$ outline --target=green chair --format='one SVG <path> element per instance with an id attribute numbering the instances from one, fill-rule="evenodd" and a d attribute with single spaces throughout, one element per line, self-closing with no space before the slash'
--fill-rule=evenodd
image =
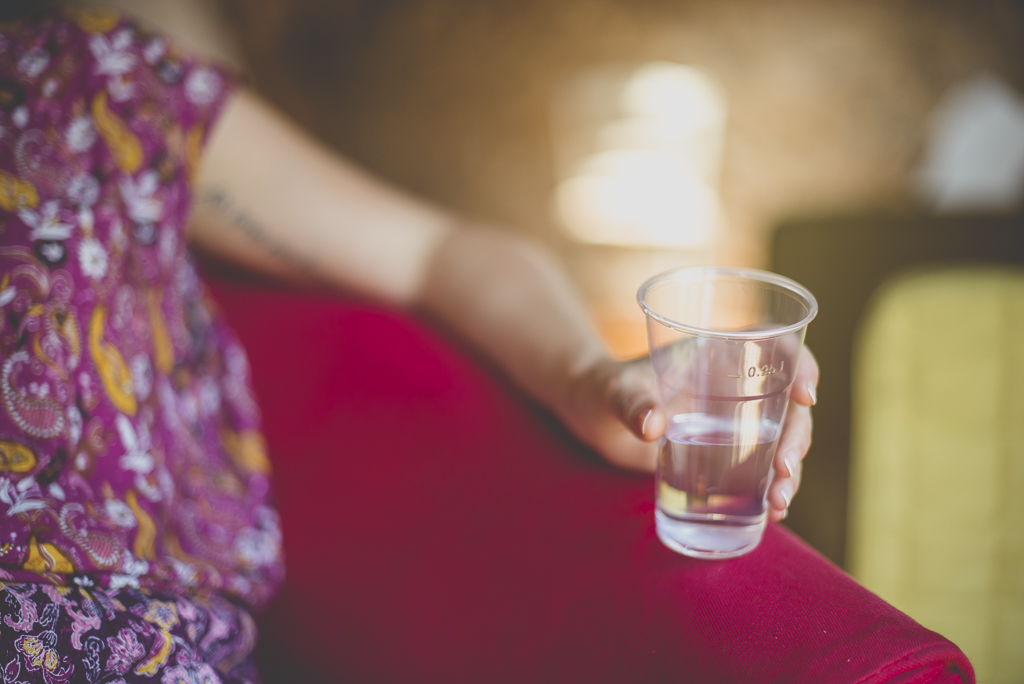
<path id="1" fill-rule="evenodd" d="M 979 682 L 1024 682 L 1024 495 L 1024 374 L 1024 267 L 946 267 L 898 276 L 883 284 L 870 303 L 857 332 L 853 363 L 853 395 L 850 495 L 846 564 L 852 575 L 870 589 L 923 624 L 955 641 L 973 661 Z"/>
<path id="2" fill-rule="evenodd" d="M 813 446 L 805 464 L 804 482 L 786 524 L 869 588 L 925 625 L 958 642 L 977 667 L 980 682 L 1024 682 L 1024 497 L 1014 496 L 1024 489 L 1024 217 L 864 218 L 795 221 L 781 226 L 775 233 L 771 268 L 806 285 L 817 296 L 821 310 L 806 336 L 822 367 Z"/>

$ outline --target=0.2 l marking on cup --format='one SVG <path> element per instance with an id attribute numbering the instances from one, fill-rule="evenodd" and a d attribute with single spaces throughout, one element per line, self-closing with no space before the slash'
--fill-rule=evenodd
<path id="1" fill-rule="evenodd" d="M 760 369 L 756 366 L 749 367 L 747 373 L 747 377 L 762 377 L 784 371 L 785 360 L 782 360 L 777 371 L 773 364 L 766 364 L 761 366 Z"/>

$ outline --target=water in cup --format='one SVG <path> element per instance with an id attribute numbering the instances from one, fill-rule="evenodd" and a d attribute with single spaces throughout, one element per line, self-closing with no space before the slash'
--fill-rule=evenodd
<path id="1" fill-rule="evenodd" d="M 757 544 L 767 514 L 766 493 L 771 480 L 771 464 L 775 453 L 778 424 L 765 418 L 753 424 L 753 429 L 737 430 L 733 418 L 698 413 L 674 416 L 661 443 L 657 473 L 658 524 L 667 531 L 662 540 L 677 550 L 699 548 L 708 554 L 740 555 L 746 546 Z"/>
<path id="2" fill-rule="evenodd" d="M 772 480 L 772 466 L 806 327 L 818 309 L 812 295 L 793 281 L 763 271 L 711 268 L 691 268 L 672 271 L 646 281 L 637 297 L 647 316 L 651 358 L 668 423 L 657 462 L 656 525 L 660 540 L 675 551 L 700 558 L 730 558 L 750 551 L 760 542 L 767 520 L 767 492 Z"/>

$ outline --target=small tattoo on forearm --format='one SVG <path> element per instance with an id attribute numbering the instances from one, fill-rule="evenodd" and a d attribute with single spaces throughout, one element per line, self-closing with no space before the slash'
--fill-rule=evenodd
<path id="1" fill-rule="evenodd" d="M 298 271 L 300 275 L 317 281 L 321 280 L 318 265 L 312 260 L 297 253 L 270 234 L 258 221 L 237 205 L 223 189 L 215 186 L 205 186 L 200 188 L 197 199 L 198 203 L 207 205 L 227 220 L 229 224 L 241 231 L 248 239 L 262 248 L 278 261 Z"/>

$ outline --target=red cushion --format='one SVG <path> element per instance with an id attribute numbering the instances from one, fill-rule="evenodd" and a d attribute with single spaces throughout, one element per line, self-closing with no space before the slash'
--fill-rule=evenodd
<path id="1" fill-rule="evenodd" d="M 283 519 L 289 580 L 263 622 L 262 654 L 268 681 L 466 682 L 901 682 L 974 682 L 971 666 L 961 651 L 861 587 L 783 527 L 770 525 L 758 550 L 731 561 L 697 561 L 666 550 L 654 536 L 652 480 L 607 468 L 479 363 L 415 319 L 368 306 L 215 281 L 213 291 L 249 351 L 275 473 L 278 502 Z"/>

